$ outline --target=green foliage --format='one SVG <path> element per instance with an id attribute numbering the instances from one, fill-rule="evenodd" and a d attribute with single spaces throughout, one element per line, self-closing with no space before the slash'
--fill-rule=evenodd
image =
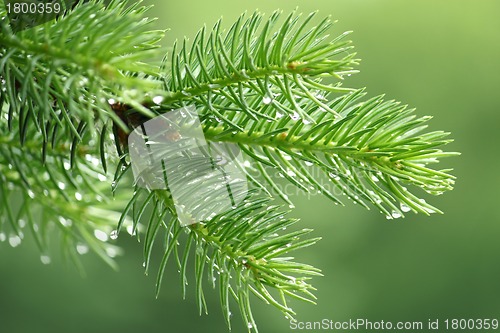
<path id="1" fill-rule="evenodd" d="M 132 104 L 138 104 L 137 97 L 160 87 L 157 82 L 148 76 L 157 73 L 157 67 L 143 62 L 158 54 L 158 42 L 164 34 L 160 31 L 149 31 L 152 20 L 142 19 L 141 14 L 147 9 L 136 4 L 127 7 L 125 2 L 113 1 L 106 9 L 102 2 L 82 4 L 66 15 L 61 17 L 55 22 L 49 22 L 15 34 L 10 30 L 4 9 L 0 9 L 1 20 L 0 29 L 0 70 L 2 74 L 2 95 L 0 105 L 7 101 L 9 105 L 9 128 L 18 125 L 23 131 L 28 119 L 33 121 L 42 135 L 45 144 L 51 141 L 51 133 L 56 127 L 62 137 L 74 136 L 80 139 L 82 128 L 87 127 L 94 133 L 94 121 L 111 118 L 119 123 L 119 118 L 109 110 L 108 99 L 122 100 Z M 21 134 L 20 138 L 21 144 L 25 138 Z M 17 120 L 19 124 L 12 125 Z"/>
<path id="2" fill-rule="evenodd" d="M 138 215 L 145 210 L 148 205 L 153 207 L 144 241 L 146 273 L 150 266 L 150 258 L 154 241 L 162 224 L 166 230 L 163 239 L 165 251 L 158 273 L 156 291 L 158 296 L 160 289 L 164 271 L 170 257 L 174 257 L 181 275 L 181 284 L 184 297 L 188 283 L 186 272 L 190 255 L 194 263 L 196 298 L 200 313 L 207 311 L 203 289 L 205 274 L 209 283 L 215 288 L 217 279 L 221 305 L 226 321 L 229 326 L 231 314 L 229 303 L 231 296 L 238 302 L 244 320 L 249 328 L 256 327 L 249 304 L 249 295 L 253 293 L 267 303 L 275 306 L 289 318 L 296 314 L 287 305 L 286 299 L 290 297 L 314 303 L 315 297 L 310 291 L 315 289 L 307 282 L 311 276 L 320 275 L 319 270 L 306 264 L 294 262 L 292 257 L 283 256 L 297 249 L 306 247 L 315 243 L 319 238 L 301 240 L 300 238 L 313 230 L 305 229 L 286 233 L 282 232 L 295 223 L 296 219 L 287 218 L 279 205 L 272 205 L 270 198 L 260 198 L 250 195 L 240 206 L 216 216 L 206 223 L 197 223 L 183 227 L 177 221 L 171 198 L 163 191 L 148 192 L 144 189 L 136 191 L 133 200 L 143 204 L 136 210 Z M 171 217 L 164 219 L 167 210 Z M 140 196 L 147 196 L 147 200 L 140 200 Z M 134 216 L 135 221 L 140 220 L 140 216 Z M 182 248 L 182 252 L 177 249 Z"/>
<path id="3" fill-rule="evenodd" d="M 286 217 L 281 205 L 272 203 L 272 197 L 279 196 L 293 209 L 291 198 L 281 189 L 279 179 L 283 178 L 303 191 L 322 193 L 339 205 L 343 196 L 367 208 L 374 206 L 389 218 L 398 218 L 411 211 L 428 214 L 440 211 L 419 197 L 418 189 L 436 195 L 452 188 L 454 178 L 447 171 L 430 168 L 441 158 L 456 154 L 442 151 L 439 147 L 449 142 L 446 132 L 424 132 L 429 117 L 416 117 L 414 110 L 380 97 L 364 99 L 365 91 L 341 87 L 342 76 L 354 74 L 357 61 L 345 33 L 330 39 L 327 33 L 332 25 L 328 18 L 314 25 L 314 14 L 303 18 L 293 13 L 282 21 L 278 12 L 266 19 L 259 13 L 242 17 L 225 33 L 218 21 L 210 32 L 204 27 L 192 41 L 176 45 L 159 66 L 146 62 L 156 57 L 162 32 L 149 30 L 150 20 L 140 18 L 146 8 L 117 1 L 105 6 L 99 0 L 78 6 L 57 20 L 14 34 L 5 20 L 0 21 L 0 199 L 0 237 L 8 229 L 10 245 L 17 245 L 23 236 L 22 228 L 28 225 L 43 253 L 42 261 L 47 262 L 47 238 L 53 228 L 60 230 L 64 252 L 75 260 L 89 246 L 109 263 L 118 250 L 107 238 L 115 239 L 123 227 L 143 240 L 146 273 L 153 264 L 151 258 L 155 242 L 163 245 L 164 254 L 159 266 L 156 290 L 158 296 L 167 262 L 172 257 L 179 269 L 183 294 L 186 290 L 188 264 L 194 262 L 196 297 L 200 313 L 206 311 L 203 287 L 206 281 L 215 288 L 217 280 L 225 320 L 230 325 L 230 297 L 237 303 L 249 330 L 257 330 L 250 306 L 251 294 L 274 306 L 291 319 L 295 314 L 288 304 L 290 297 L 314 303 L 309 277 L 321 274 L 318 269 L 295 261 L 289 254 L 315 243 L 317 238 L 303 238 L 311 229 L 285 230 L 297 221 Z M 157 115 L 187 105 L 196 107 L 207 141 L 238 144 L 247 161 L 239 166 L 256 188 L 241 205 L 207 220 L 184 228 L 180 225 L 171 194 L 166 190 L 147 190 L 131 183 L 126 143 L 120 137 L 137 124 Z"/>
<path id="4" fill-rule="evenodd" d="M 278 27 L 274 28 L 279 16 L 276 12 L 262 25 L 263 16 L 257 13 L 245 20 L 242 16 L 223 36 L 219 21 L 206 38 L 206 29 L 200 30 L 189 48 L 184 41 L 181 50 L 173 52 L 166 66 L 169 70 L 164 81 L 168 93 L 163 105 L 166 110 L 194 102 L 204 117 L 204 129 L 207 140 L 237 143 L 264 177 L 264 183 L 255 178 L 253 170 L 244 168 L 253 182 L 266 192 L 269 187 L 274 189 L 283 199 L 291 204 L 287 195 L 276 186 L 275 177 L 269 176 L 269 169 L 279 170 L 282 176 L 304 191 L 320 191 L 338 204 L 341 199 L 322 184 L 321 174 L 328 178 L 333 187 L 364 207 L 369 201 L 390 218 L 401 215 L 410 209 L 428 214 L 439 210 L 424 202 L 405 188 L 404 184 L 415 185 L 434 195 L 450 189 L 454 179 L 443 170 L 437 172 L 426 165 L 437 162 L 437 158 L 451 155 L 436 148 L 450 141 L 444 139 L 449 133 L 434 132 L 417 135 L 426 128 L 427 117 L 417 118 L 413 111 L 393 101 L 384 101 L 379 97 L 359 102 L 365 94 L 362 90 L 343 89 L 339 83 L 324 84 L 326 78 L 340 79 L 355 72 L 351 67 L 357 64 L 353 54 L 348 54 L 350 41 L 342 41 L 345 33 L 330 41 L 324 36 L 332 24 L 327 18 L 314 27 L 310 25 L 314 13 L 301 21 L 299 16 L 292 14 Z M 347 91 L 344 95 L 330 97 L 332 92 Z"/>

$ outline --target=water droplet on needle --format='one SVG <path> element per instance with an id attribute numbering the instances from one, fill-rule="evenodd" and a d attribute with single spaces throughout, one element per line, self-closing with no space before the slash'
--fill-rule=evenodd
<path id="1" fill-rule="evenodd" d="M 391 212 L 392 217 L 395 219 L 402 217 L 402 214 L 399 212 L 394 210 L 394 211 Z"/>
<path id="2" fill-rule="evenodd" d="M 42 264 L 46 265 L 51 263 L 51 258 L 47 255 L 41 255 L 40 259 L 42 263 Z"/>
<path id="3" fill-rule="evenodd" d="M 400 205 L 401 210 L 404 212 L 408 212 L 412 209 L 407 205 L 402 203 Z"/>
<path id="4" fill-rule="evenodd" d="M 117 230 L 113 230 L 113 232 L 112 230 L 109 236 L 112 240 L 116 240 L 118 237 L 118 232 Z"/>
<path id="5" fill-rule="evenodd" d="M 165 99 L 161 96 L 156 96 L 153 98 L 153 102 L 158 105 L 159 103 L 160 105 L 163 101 Z"/>

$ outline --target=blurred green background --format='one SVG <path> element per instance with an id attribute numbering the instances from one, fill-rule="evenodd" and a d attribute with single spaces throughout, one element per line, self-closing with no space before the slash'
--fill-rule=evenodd
<path id="1" fill-rule="evenodd" d="M 419 115 L 434 115 L 430 128 L 451 131 L 455 141 L 447 149 L 462 152 L 462 156 L 444 161 L 458 178 L 455 190 L 430 200 L 446 213 L 441 216 L 410 215 L 406 219 L 387 220 L 375 211 L 367 211 L 353 205 L 341 208 L 321 197 L 295 197 L 297 209 L 292 213 L 301 219 L 301 226 L 315 228 L 314 235 L 324 237 L 321 242 L 301 253 L 300 259 L 323 269 L 325 276 L 314 280 L 319 300 L 317 306 L 293 302 L 300 321 L 312 321 L 326 318 L 337 320 L 364 318 L 374 321 L 425 321 L 430 318 L 500 318 L 500 228 L 498 152 L 500 125 L 500 1 L 346 0 L 300 1 L 296 0 L 212 1 L 150 1 L 156 5 L 149 15 L 159 17 L 158 28 L 172 28 L 163 44 L 170 45 L 177 37 L 192 36 L 205 22 L 209 27 L 222 15 L 227 27 L 240 13 L 257 9 L 267 13 L 281 7 L 286 14 L 296 7 L 305 14 L 318 9 L 321 17 L 330 15 L 339 20 L 333 33 L 355 30 L 351 37 L 362 60 L 361 73 L 348 79 L 347 86 L 367 87 L 370 97 L 381 93 L 415 107 Z M 209 316 L 198 316 L 191 286 L 187 301 L 181 299 L 178 273 L 170 266 L 159 300 L 154 299 L 154 276 L 143 276 L 141 245 L 123 235 L 117 242 L 125 248 L 126 255 L 118 259 L 121 272 L 114 272 L 95 257 L 87 255 L 83 258 L 87 274 L 83 279 L 73 267 L 54 254 L 52 265 L 42 265 L 33 242 L 26 241 L 15 250 L 5 243 L 0 244 L 0 332 L 94 332 L 226 332 L 216 292 L 207 288 Z M 275 309 L 255 299 L 254 308 L 261 332 L 291 332 L 288 321 Z M 234 315 L 233 332 L 244 332 L 239 317 Z"/>

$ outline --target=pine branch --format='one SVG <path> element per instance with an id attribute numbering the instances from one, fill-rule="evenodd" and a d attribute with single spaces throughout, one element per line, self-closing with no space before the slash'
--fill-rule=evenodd
<path id="1" fill-rule="evenodd" d="M 404 185 L 414 185 L 431 194 L 439 194 L 452 188 L 454 177 L 448 174 L 448 170 L 433 170 L 428 165 L 456 153 L 446 153 L 436 147 L 449 143 L 446 132 L 433 132 L 417 135 L 426 128 L 429 117 L 416 118 L 412 110 L 393 101 L 384 102 L 380 96 L 360 103 L 365 92 L 342 88 L 337 84 L 324 84 L 324 78 L 337 78 L 354 73 L 351 67 L 357 64 L 353 54 L 348 54 L 350 41 L 341 41 L 345 33 L 329 42 L 324 35 L 332 24 L 327 18 L 315 27 L 309 27 L 313 14 L 302 21 L 292 13 L 272 34 L 272 27 L 278 22 L 279 14 L 275 13 L 262 25 L 263 15 L 256 13 L 246 20 L 242 15 L 223 38 L 219 21 L 206 38 L 206 29 L 201 29 L 189 47 L 185 41 L 179 52 L 174 51 L 165 67 L 171 69 L 164 82 L 168 93 L 161 106 L 166 110 L 180 106 L 187 102 L 194 103 L 202 116 L 206 140 L 236 143 L 255 165 L 254 168 L 243 168 L 251 180 L 266 193 L 270 187 L 292 206 L 290 198 L 278 188 L 275 177 L 268 175 L 269 169 L 278 170 L 280 175 L 304 191 L 319 191 L 338 204 L 342 203 L 338 194 L 347 195 L 352 201 L 368 208 L 367 202 L 373 204 L 390 219 L 400 217 L 410 210 L 427 214 L 440 211 L 407 189 Z M 331 92 L 344 90 L 350 93 L 328 100 Z M 255 173 L 263 173 L 264 181 L 258 179 Z"/>
<path id="2" fill-rule="evenodd" d="M 439 194 L 452 188 L 455 178 L 445 172 L 449 170 L 433 170 L 428 165 L 437 162 L 439 158 L 456 155 L 453 153 L 446 153 L 436 147 L 449 143 L 445 138 L 449 133 L 435 132 L 420 134 L 427 126 L 428 117 L 416 118 L 412 110 L 393 101 L 383 101 L 380 96 L 364 102 L 355 102 L 365 94 L 361 90 L 353 94 L 341 96 L 330 103 L 331 108 L 335 109 L 339 117 L 318 109 L 312 111 L 309 116 L 316 120 L 315 124 L 291 117 L 278 117 L 272 122 L 255 122 L 235 112 L 227 117 L 244 129 L 240 132 L 228 131 L 229 125 L 223 126 L 219 123 L 206 123 L 205 132 L 207 140 L 236 143 L 255 164 L 257 169 L 263 172 L 267 169 L 279 170 L 280 175 L 306 192 L 319 191 L 337 203 L 341 203 L 341 194 L 368 208 L 366 202 L 373 204 L 389 218 L 396 218 L 411 210 L 427 214 L 440 211 L 406 189 L 404 185 L 412 185 L 432 194 Z M 267 184 L 276 189 L 274 177 L 267 177 Z M 242 168 L 250 176 L 255 175 L 255 168 Z M 251 176 L 257 185 L 264 189 L 266 185 Z M 289 201 L 287 194 L 280 193 L 284 200 Z"/>
<path id="3" fill-rule="evenodd" d="M 157 81 L 149 77 L 157 72 L 158 67 L 142 62 L 158 55 L 157 41 L 161 39 L 163 32 L 149 30 L 152 20 L 141 18 L 142 13 L 148 9 L 137 4 L 127 6 L 126 2 L 116 1 L 105 7 L 102 1 L 96 1 L 91 3 L 79 4 L 72 11 L 53 22 L 49 22 L 14 34 L 5 19 L 0 22 L 0 70 L 2 78 L 2 90 L 0 96 L 0 107 L 5 101 L 9 101 L 9 128 L 13 128 L 13 121 L 31 119 L 43 135 L 44 143 L 49 141 L 47 132 L 54 126 L 64 127 L 75 136 L 81 138 L 78 127 L 84 124 L 91 133 L 95 133 L 94 122 L 111 118 L 120 125 L 125 126 L 116 114 L 110 111 L 108 100 L 112 99 L 140 105 L 142 101 L 137 101 L 137 97 L 145 98 L 146 93 L 159 87 Z M 6 17 L 5 8 L 0 8 L 0 16 Z M 151 116 L 152 112 L 144 108 L 139 109 Z"/>
<path id="4" fill-rule="evenodd" d="M 110 258 L 119 252 L 117 247 L 104 243 L 119 218 L 119 212 L 126 203 L 122 195 L 116 201 L 116 207 L 110 204 L 109 186 L 101 182 L 112 177 L 106 171 L 106 164 L 113 165 L 113 156 L 106 132 L 110 118 L 118 125 L 125 126 L 109 107 L 108 98 L 128 100 L 131 88 L 144 93 L 158 85 L 154 80 L 145 76 L 155 73 L 155 66 L 141 62 L 158 52 L 156 44 L 163 32 L 148 30 L 151 20 L 140 20 L 146 8 L 135 5 L 127 7 L 125 2 L 113 1 L 106 7 L 99 1 L 75 6 L 74 10 L 53 21 L 16 33 L 12 32 L 6 20 L 0 20 L 0 117 L 1 146 L 0 165 L 3 171 L 0 186 L 2 192 L 1 225 L 7 221 L 11 226 L 11 244 L 18 244 L 23 236 L 20 226 L 29 225 L 47 262 L 47 232 L 55 227 L 61 230 L 63 247 L 72 258 L 77 259 L 76 251 L 87 252 L 89 247 L 110 264 L 115 265 Z M 24 199 L 22 208 L 15 211 L 9 207 L 9 202 L 20 196 Z M 0 17 L 6 18 L 4 6 L 0 10 Z M 41 221 L 35 221 L 32 216 L 42 216 Z M 105 171 L 99 170 L 99 158 Z"/>
<path id="5" fill-rule="evenodd" d="M 314 13 L 301 22 L 300 17 L 292 13 L 279 28 L 275 27 L 281 14 L 276 12 L 262 25 L 263 15 L 256 13 L 247 19 L 242 15 L 225 35 L 221 31 L 221 21 L 217 22 L 208 36 L 205 28 L 199 31 L 189 48 L 186 40 L 178 52 L 176 44 L 169 60 L 167 57 L 163 67 L 167 69 L 164 84 L 167 94 L 161 105 L 175 108 L 181 106 L 186 102 L 194 102 L 203 106 L 202 113 L 208 113 L 221 119 L 226 123 L 232 123 L 222 114 L 221 110 L 241 110 L 254 120 L 261 118 L 270 119 L 268 109 L 275 109 L 280 112 L 292 115 L 298 114 L 312 121 L 308 116 L 306 107 L 297 101 L 297 97 L 304 97 L 309 103 L 309 107 L 321 107 L 334 114 L 334 111 L 326 105 L 320 91 L 331 92 L 345 92 L 351 89 L 342 88 L 340 83 L 332 84 L 321 83 L 320 78 L 326 76 L 342 79 L 344 75 L 355 73 L 353 67 L 358 61 L 348 52 L 352 47 L 349 41 L 342 41 L 349 31 L 328 42 L 326 33 L 332 24 L 328 18 L 315 27 L 310 27 Z M 269 105 L 261 110 L 262 102 Z M 235 129 L 241 129 L 233 123 Z"/>
<path id="6" fill-rule="evenodd" d="M 18 246 L 24 237 L 23 227 L 28 226 L 42 254 L 41 258 L 44 263 L 50 262 L 48 237 L 53 235 L 52 230 L 58 230 L 65 256 L 69 257 L 81 270 L 79 255 L 87 253 L 91 249 L 113 267 L 117 267 L 112 258 L 121 252 L 119 248 L 106 242 L 121 214 L 120 207 L 126 203 L 126 196 L 121 196 L 113 203 L 108 196 L 109 188 L 104 182 L 108 177 L 102 171 L 97 158 L 92 155 L 95 148 L 80 146 L 77 154 L 74 158 L 77 162 L 72 168 L 68 154 L 69 147 L 57 146 L 47 151 L 44 162 L 40 156 L 41 134 L 32 130 L 24 135 L 33 139 L 21 145 L 16 138 L 19 134 L 14 130 L 10 132 L 3 121 L 0 125 L 0 133 L 10 133 L 0 137 L 0 196 L 2 204 L 0 206 L 0 231 L 6 223 L 10 226 L 9 242 L 11 246 Z M 124 224 L 131 225 L 128 219 Z M 2 232 L 2 238 L 8 237 Z"/>
<path id="7" fill-rule="evenodd" d="M 150 259 L 153 244 L 162 224 L 167 228 L 163 237 L 165 253 L 161 262 L 157 279 L 156 292 L 158 297 L 165 268 L 170 258 L 174 255 L 181 277 L 181 285 L 184 298 L 189 278 L 186 274 L 189 257 L 194 261 L 196 297 L 200 314 L 207 311 L 203 289 L 204 281 L 206 277 L 214 289 L 218 278 L 221 304 L 226 321 L 229 327 L 231 314 L 229 302 L 230 297 L 234 298 L 240 306 L 243 318 L 249 328 L 257 328 L 249 304 L 249 295 L 253 293 L 267 303 L 275 306 L 290 319 L 296 314 L 286 303 L 286 298 L 294 298 L 314 303 L 315 298 L 311 291 L 315 289 L 308 283 L 309 277 L 320 275 L 319 270 L 306 264 L 292 262 L 293 258 L 282 256 L 315 243 L 319 238 L 300 240 L 300 238 L 313 230 L 307 229 L 286 233 L 282 231 L 298 221 L 294 219 L 286 219 L 279 206 L 271 205 L 269 198 L 258 198 L 251 196 L 235 209 L 218 215 L 205 223 L 197 223 L 183 228 L 177 220 L 172 198 L 163 191 L 155 191 L 149 194 L 143 189 L 139 189 L 134 196 L 134 202 L 141 202 L 140 197 L 145 196 L 149 197 L 136 210 L 135 221 L 140 221 L 142 212 L 152 210 L 151 217 L 145 239 L 145 266 L 147 272 L 151 264 Z M 165 222 L 166 211 L 170 214 L 169 222 Z M 183 248 L 182 253 L 177 248 Z M 271 290 L 275 292 L 273 297 Z"/>
<path id="8" fill-rule="evenodd" d="M 143 239 L 146 272 L 150 269 L 153 243 L 161 241 L 164 246 L 164 255 L 159 267 L 156 289 L 158 297 L 166 265 L 172 257 L 181 274 L 181 288 L 185 296 L 189 261 L 194 262 L 196 299 L 200 313 L 207 312 L 204 293 L 205 279 L 215 289 L 217 279 L 221 303 L 226 322 L 230 326 L 230 298 L 237 304 L 249 331 L 257 331 L 250 304 L 250 293 L 275 307 L 289 318 L 296 315 L 287 302 L 292 298 L 315 303 L 309 278 L 320 274 L 319 270 L 306 264 L 294 262 L 288 255 L 315 243 L 319 238 L 303 239 L 311 229 L 283 231 L 297 222 L 286 217 L 280 205 L 273 204 L 271 197 L 279 196 L 293 208 L 292 200 L 280 188 L 281 177 L 305 191 L 321 192 L 338 205 L 344 195 L 364 207 L 375 206 L 389 218 L 397 218 L 412 210 L 426 214 L 441 212 L 414 193 L 417 188 L 436 195 L 451 189 L 454 181 L 448 170 L 436 170 L 431 167 L 441 159 L 456 154 L 442 151 L 440 147 L 450 142 L 445 132 L 424 132 L 429 117 L 417 117 L 412 109 L 381 97 L 364 99 L 365 91 L 341 87 L 341 79 L 356 72 L 357 61 L 345 33 L 333 38 L 327 34 L 332 24 L 328 18 L 313 27 L 314 14 L 303 18 L 293 13 L 282 21 L 278 12 L 266 19 L 259 13 L 242 17 L 225 33 L 219 20 L 210 31 L 203 27 L 191 43 L 176 44 L 161 66 L 146 63 L 158 54 L 157 43 L 163 32 L 149 30 L 151 21 L 141 16 L 147 8 L 115 0 L 106 6 L 100 0 L 78 5 L 59 19 L 14 34 L 5 19 L 0 22 L 0 242 L 7 238 L 4 230 L 10 230 L 9 241 L 13 247 L 19 244 L 26 226 L 30 228 L 42 252 L 42 261 L 48 263 L 47 236 L 52 227 L 59 229 L 65 251 L 74 259 L 90 247 L 110 264 L 120 249 L 110 243 L 123 229 Z M 259 191 L 253 189 L 241 204 L 186 227 L 182 227 L 171 191 L 141 188 L 130 180 L 130 158 L 127 145 L 127 133 L 152 118 L 183 106 L 195 106 L 207 142 L 238 145 L 247 160 L 238 166 Z M 220 189 L 181 214 L 194 214 L 194 210 L 214 209 L 218 200 L 206 200 L 224 195 L 224 189 Z M 184 174 L 180 179 L 167 179 L 167 184 L 193 179 Z M 171 161 L 176 157 L 159 151 L 160 159 Z M 5 9 L 0 8 L 0 16 L 5 17 Z M 11 207 L 16 200 L 21 205 Z"/>

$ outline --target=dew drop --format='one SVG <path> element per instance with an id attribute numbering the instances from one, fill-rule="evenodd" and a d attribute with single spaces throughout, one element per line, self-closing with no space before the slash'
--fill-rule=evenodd
<path id="1" fill-rule="evenodd" d="M 61 216 L 58 219 L 61 224 L 65 227 L 71 227 L 72 225 L 72 221 Z"/>
<path id="2" fill-rule="evenodd" d="M 380 180 L 374 175 L 371 176 L 372 181 L 377 182 Z"/>
<path id="3" fill-rule="evenodd" d="M 296 175 L 296 173 L 295 172 L 291 170 L 287 170 L 287 174 L 292 177 L 295 177 Z"/>
<path id="4" fill-rule="evenodd" d="M 408 212 L 412 209 L 407 205 L 402 203 L 400 205 L 401 210 L 404 212 Z"/>
<path id="5" fill-rule="evenodd" d="M 134 226 L 132 225 L 128 225 L 126 228 L 127 232 L 132 236 L 134 236 L 136 233 L 134 229 Z"/>
<path id="6" fill-rule="evenodd" d="M 313 164 L 313 163 L 309 161 L 306 161 L 304 162 L 306 166 L 312 166 Z"/>
<path id="7" fill-rule="evenodd" d="M 290 204 L 289 207 L 290 209 L 294 209 L 296 207 L 292 204 Z"/>
<path id="8" fill-rule="evenodd" d="M 13 247 L 17 247 L 21 242 L 21 237 L 20 237 L 17 235 L 13 235 L 9 237 L 9 244 Z"/>
<path id="9" fill-rule="evenodd" d="M 75 198 L 77 201 L 81 201 L 83 198 L 82 194 L 78 192 L 75 192 Z"/>
<path id="10" fill-rule="evenodd" d="M 270 96 L 264 96 L 262 100 L 263 104 L 267 105 L 271 104 L 273 100 L 272 99 Z"/>
<path id="11" fill-rule="evenodd" d="M 247 160 L 245 162 L 244 160 L 243 166 L 249 168 L 247 167 L 251 167 L 251 163 Z"/>
<path id="12" fill-rule="evenodd" d="M 116 230 L 112 230 L 109 236 L 109 238 L 113 239 L 111 240 L 116 240 L 118 237 L 118 231 Z"/>
<path id="13" fill-rule="evenodd" d="M 119 254 L 118 250 L 114 247 L 109 247 L 105 249 L 106 253 L 110 258 L 114 258 L 115 257 Z"/>
<path id="14" fill-rule="evenodd" d="M 436 213 L 436 211 L 430 208 L 424 208 L 426 212 L 428 212 L 430 214 Z"/>
<path id="15" fill-rule="evenodd" d="M 51 263 L 51 258 L 47 255 L 42 255 L 41 254 L 40 259 L 42 263 L 42 264 L 47 265 Z"/>
<path id="16" fill-rule="evenodd" d="M 94 236 L 99 240 L 105 242 L 108 240 L 108 235 L 104 231 L 98 230 L 94 230 Z"/>
<path id="17" fill-rule="evenodd" d="M 280 119 L 281 118 L 283 117 L 283 114 L 279 112 L 276 113 L 276 118 Z"/>
<path id="18" fill-rule="evenodd" d="M 33 199 L 35 198 L 35 195 L 33 191 L 32 190 L 28 190 L 27 193 L 30 198 Z"/>
<path id="19" fill-rule="evenodd" d="M 322 93 L 318 93 L 314 96 L 319 100 L 326 101 L 327 99 Z"/>
<path id="20" fill-rule="evenodd" d="M 116 103 L 116 100 L 112 98 L 111 98 L 109 99 L 108 100 L 108 104 L 112 105 Z"/>
<path id="21" fill-rule="evenodd" d="M 330 171 L 329 175 L 331 178 L 337 181 L 341 180 L 339 179 L 341 178 L 337 175 L 331 172 Z"/>
<path id="22" fill-rule="evenodd" d="M 26 225 L 26 221 L 22 219 L 21 218 L 18 222 L 18 224 L 20 228 L 24 228 Z"/>
<path id="23" fill-rule="evenodd" d="M 250 322 L 247 324 L 247 326 L 250 330 L 251 329 L 255 326 Z"/>
<path id="24" fill-rule="evenodd" d="M 58 182 L 58 184 L 57 184 L 59 188 L 59 189 L 64 190 L 66 188 L 66 184 L 62 182 Z"/>
<path id="25" fill-rule="evenodd" d="M 102 174 L 98 174 L 98 179 L 103 182 L 107 180 L 107 177 L 106 176 Z"/>
<path id="26" fill-rule="evenodd" d="M 0 242 L 4 242 L 7 238 L 5 233 L 1 232 L 0 235 Z"/>
<path id="27" fill-rule="evenodd" d="M 77 250 L 78 254 L 83 255 L 87 253 L 88 253 L 89 249 L 87 245 L 81 243 L 76 245 L 76 252 Z"/>
<path id="28" fill-rule="evenodd" d="M 163 96 L 156 96 L 152 99 L 154 103 L 158 105 L 162 103 L 164 99 Z"/>
<path id="29" fill-rule="evenodd" d="M 70 170 L 71 166 L 69 162 L 64 162 L 63 166 L 64 164 L 64 169 L 66 170 Z"/>
<path id="30" fill-rule="evenodd" d="M 298 120 L 300 117 L 298 113 L 296 112 L 294 112 L 291 116 L 290 114 L 290 118 L 293 120 Z"/>
<path id="31" fill-rule="evenodd" d="M 399 212 L 394 210 L 394 211 L 391 212 L 392 217 L 395 219 L 402 217 L 402 214 Z"/>

